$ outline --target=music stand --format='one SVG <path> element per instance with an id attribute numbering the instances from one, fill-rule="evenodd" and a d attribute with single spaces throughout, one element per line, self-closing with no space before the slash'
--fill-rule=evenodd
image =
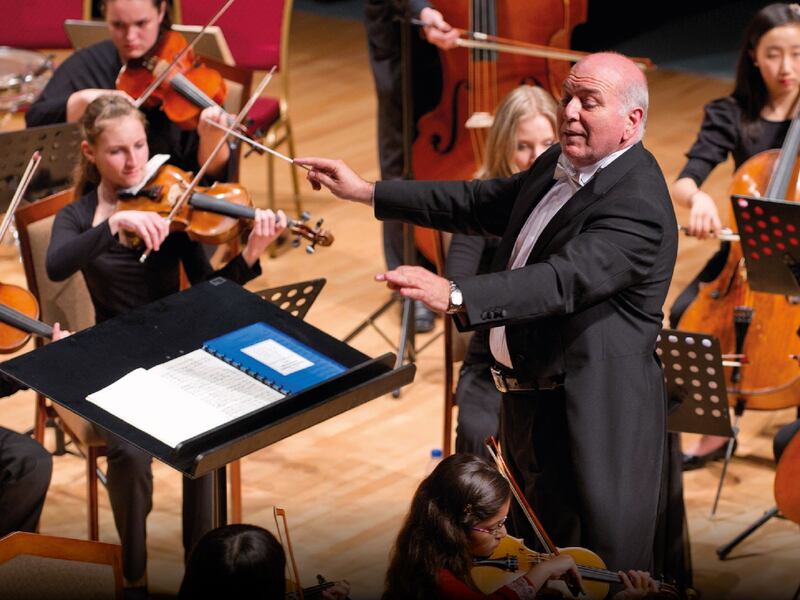
<path id="1" fill-rule="evenodd" d="M 321 278 L 265 289 L 254 293 L 298 318 L 303 319 L 326 283 L 326 279 Z"/>
<path id="2" fill-rule="evenodd" d="M 747 278 L 750 288 L 756 291 L 772 293 L 790 296 L 800 295 L 800 204 L 781 200 L 775 200 L 736 195 L 732 195 L 731 200 L 739 234 L 741 246 L 747 270 Z"/>
<path id="3" fill-rule="evenodd" d="M 0 133 L 0 210 L 5 211 L 19 183 L 20 178 L 34 151 L 41 151 L 42 161 L 27 191 L 27 199 L 40 199 L 70 186 L 74 168 L 79 159 L 81 137 L 76 123 L 63 123 Z"/>
<path id="4" fill-rule="evenodd" d="M 142 307 L 0 364 L 1 371 L 100 427 L 111 432 L 192 479 L 212 472 L 215 492 L 214 527 L 226 521 L 225 467 L 228 463 L 409 383 L 413 380 L 415 368 L 412 364 L 393 370 L 395 356 L 389 353 L 373 359 L 319 330 L 230 281 L 216 278 Z M 173 448 L 86 400 L 88 395 L 107 386 L 136 368 L 149 368 L 199 348 L 205 341 L 258 321 L 263 321 L 344 366 L 345 372 L 182 442 Z"/>

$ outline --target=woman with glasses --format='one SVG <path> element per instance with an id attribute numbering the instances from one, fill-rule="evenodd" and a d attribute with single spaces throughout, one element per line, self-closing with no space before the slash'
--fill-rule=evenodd
<path id="1" fill-rule="evenodd" d="M 560 578 L 568 572 L 579 579 L 577 567 L 572 557 L 564 554 L 534 566 L 517 579 L 488 595 L 479 591 L 470 574 L 474 559 L 490 556 L 507 534 L 505 525 L 511 502 L 510 484 L 488 460 L 471 454 L 454 454 L 441 462 L 420 485 L 412 501 L 410 510 L 398 536 L 392 555 L 383 600 L 408 599 L 472 600 L 483 599 L 532 599 L 548 580 Z M 647 573 L 632 572 L 629 577 L 622 573 L 626 586 L 622 598 L 642 597 L 655 588 Z"/>

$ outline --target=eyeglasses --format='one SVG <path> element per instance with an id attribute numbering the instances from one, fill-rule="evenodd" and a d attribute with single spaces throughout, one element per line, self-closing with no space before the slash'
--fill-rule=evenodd
<path id="1" fill-rule="evenodd" d="M 496 525 L 490 528 L 482 528 L 475 526 L 471 528 L 472 530 L 492 535 L 496 535 L 501 529 L 505 527 L 508 516 L 506 516 L 499 521 Z"/>

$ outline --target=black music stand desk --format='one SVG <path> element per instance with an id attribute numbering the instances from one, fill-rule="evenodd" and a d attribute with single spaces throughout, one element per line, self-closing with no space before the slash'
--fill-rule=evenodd
<path id="1" fill-rule="evenodd" d="M 59 341 L 0 364 L 1 371 L 95 424 L 119 436 L 185 475 L 194 478 L 224 467 L 228 463 L 391 391 L 412 382 L 416 368 L 412 364 L 393 370 L 395 358 L 391 353 L 372 359 L 230 281 L 217 278 L 134 310 Z M 107 386 L 137 367 L 149 368 L 201 347 L 203 342 L 257 321 L 263 321 L 345 366 L 347 370 L 339 375 L 190 439 L 173 448 L 105 411 L 85 399 L 88 395 Z"/>
<path id="2" fill-rule="evenodd" d="M 780 294 L 790 296 L 800 295 L 800 203 L 735 195 L 731 199 L 747 271 L 748 285 L 755 291 Z"/>

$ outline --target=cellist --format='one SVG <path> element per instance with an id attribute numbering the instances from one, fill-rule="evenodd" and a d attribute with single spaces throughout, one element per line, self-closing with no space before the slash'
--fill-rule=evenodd
<path id="1" fill-rule="evenodd" d="M 75 52 L 56 71 L 40 95 L 25 115 L 27 127 L 77 121 L 92 100 L 115 89 L 117 78 L 123 65 L 136 62 L 148 55 L 171 24 L 166 0 L 102 0 L 101 5 L 111 38 Z M 149 125 L 148 141 L 152 154 L 170 154 L 170 163 L 186 171 L 197 172 L 199 165 L 204 163 L 224 133 L 204 120 L 209 119 L 226 126 L 230 115 L 218 107 L 210 107 L 203 110 L 196 130 L 183 130 L 173 123 L 159 107 L 143 108 Z M 210 164 L 208 173 L 211 178 L 225 178 L 230 152 L 225 146 Z"/>
<path id="2" fill-rule="evenodd" d="M 691 209 L 688 232 L 701 239 L 715 235 L 722 228 L 719 213 L 715 200 L 700 188 L 714 167 L 732 155 L 736 169 L 752 156 L 769 149 L 780 148 L 791 123 L 792 113 L 800 94 L 800 4 L 775 3 L 762 8 L 751 20 L 745 32 L 745 42 L 739 53 L 734 89 L 730 95 L 713 101 L 705 106 L 705 116 L 696 140 L 687 154 L 688 161 L 671 187 L 672 198 L 677 204 Z M 713 281 L 726 263 L 730 243 L 722 242 L 719 250 L 673 304 L 670 314 L 670 325 L 676 327 L 687 307 L 697 295 L 700 283 Z M 704 436 L 684 454 L 684 469 L 700 468 L 709 460 L 724 457 L 727 438 Z"/>

